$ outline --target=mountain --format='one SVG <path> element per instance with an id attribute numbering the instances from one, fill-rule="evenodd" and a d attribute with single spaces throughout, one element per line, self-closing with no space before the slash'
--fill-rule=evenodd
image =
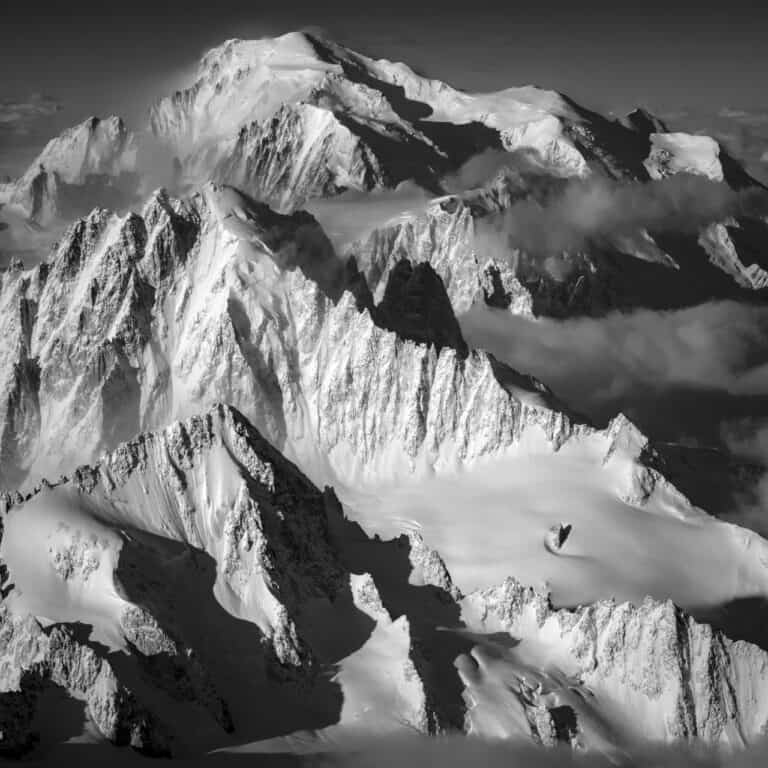
<path id="1" fill-rule="evenodd" d="M 669 596 L 703 616 L 750 594 L 737 574 L 746 570 L 761 595 L 766 577 L 759 556 L 763 543 L 751 545 L 755 560 L 743 561 L 741 535 L 705 516 L 663 478 L 652 444 L 622 417 L 602 431 L 583 423 L 541 383 L 464 344 L 439 279 L 399 269 L 391 274 L 383 300 L 375 305 L 356 272 L 336 258 L 316 222 L 306 214 L 279 215 L 228 187 L 209 185 L 193 199 L 181 202 L 158 192 L 142 212 L 121 217 L 99 209 L 70 229 L 50 263 L 5 274 L 1 292 L 10 354 L 4 357 L 3 483 L 8 487 L 33 485 L 39 476 L 57 477 L 79 461 L 91 462 L 134 434 L 194 415 L 222 400 L 236 407 L 286 456 L 319 485 L 332 485 L 354 517 L 385 536 L 397 535 L 404 527 L 429 533 L 464 590 L 507 577 L 510 546 L 493 540 L 508 493 L 522 494 L 538 513 L 518 533 L 518 576 L 535 584 L 547 581 L 562 604 L 596 600 L 595 579 L 603 578 L 625 599 Z M 565 564 L 532 557 L 570 494 L 586 501 L 568 514 L 577 530 L 600 530 L 630 516 L 633 541 L 647 540 L 647 552 L 596 533 L 587 547 L 588 560 Z M 717 581 L 678 569 L 678 557 L 704 565 L 707 550 L 693 543 L 700 539 L 723 551 Z M 469 538 L 460 510 L 474 492 L 487 500 L 468 525 L 481 524 Z M 650 552 L 661 547 L 670 555 L 664 567 L 650 568 Z M 667 527 L 670 541 L 662 545 L 657 538 Z"/>
<path id="2" fill-rule="evenodd" d="M 430 263 L 446 284 L 455 311 L 461 315 L 476 303 L 528 316 L 570 317 L 583 315 L 600 316 L 612 310 L 628 310 L 639 307 L 669 309 L 690 306 L 712 299 L 761 300 L 768 285 L 768 265 L 758 244 L 768 236 L 768 226 L 763 219 L 733 219 L 708 225 L 697 235 L 667 232 L 653 236 L 644 230 L 603 238 L 577 251 L 537 252 L 516 246 L 504 231 L 503 216 L 517 202 L 546 211 L 548 191 L 530 185 L 529 179 L 515 171 L 503 171 L 485 188 L 433 199 L 420 211 L 377 227 L 340 249 L 346 256 L 354 259 L 376 293 L 380 293 L 391 268 L 406 256 L 416 263 Z"/>
<path id="3" fill-rule="evenodd" d="M 768 265 L 758 244 L 768 235 L 765 199 L 741 213 L 726 211 L 700 227 L 698 235 L 678 227 L 650 233 L 640 225 L 616 235 L 596 233 L 588 242 L 550 250 L 507 241 L 503 212 L 522 202 L 547 211 L 568 188 L 568 180 L 611 179 L 624 184 L 646 184 L 679 175 L 694 175 L 732 190 L 762 189 L 713 138 L 668 131 L 662 121 L 639 109 L 622 121 L 606 118 L 557 93 L 528 86 L 472 95 L 417 74 L 405 64 L 373 59 L 308 33 L 292 33 L 273 39 L 228 41 L 204 55 L 191 86 L 159 101 L 149 112 L 150 140 L 131 134 L 118 118 L 91 119 L 52 141 L 21 179 L 0 189 L 0 203 L 6 202 L 7 214 L 38 226 L 82 214 L 95 204 L 124 210 L 135 203 L 142 182 L 131 174 L 139 168 L 169 166 L 154 179 L 188 193 L 210 178 L 235 187 L 287 214 L 314 200 L 352 190 L 371 192 L 413 181 L 440 201 L 478 156 L 491 155 L 506 181 L 484 174 L 474 181 L 497 193 L 500 184 L 513 187 L 506 197 L 472 203 L 459 193 L 473 219 L 462 221 L 463 206 L 452 202 L 453 229 L 470 228 L 449 259 L 440 244 L 422 252 L 421 260 L 446 263 L 441 278 L 475 260 L 480 264 L 472 295 L 485 296 L 491 305 L 548 315 L 598 314 L 631 307 L 676 308 L 711 298 L 743 297 L 768 286 Z M 434 206 L 413 213 L 412 221 L 384 225 L 383 239 L 395 242 L 409 233 L 386 232 L 392 227 L 440 228 Z M 13 221 L 17 241 L 38 250 L 51 240 L 24 231 L 24 222 Z M 343 247 L 367 260 L 377 231 L 367 231 L 362 242 L 345 242 Z M 398 261 L 397 254 L 377 253 L 376 260 Z M 25 251 L 16 242 L 10 255 Z"/>
<path id="4" fill-rule="evenodd" d="M 58 217 L 71 219 L 74 211 L 78 211 L 79 199 L 85 195 L 89 208 L 98 197 L 109 205 L 109 188 L 125 174 L 131 174 L 135 169 L 137 149 L 135 139 L 119 117 L 113 116 L 106 119 L 92 117 L 51 140 L 21 178 L 14 182 L 0 186 L 0 202 L 39 225 L 49 225 Z"/>
<path id="5" fill-rule="evenodd" d="M 184 755 L 259 739 L 274 750 L 292 749 L 290 731 L 311 728 L 306 745 L 350 741 L 361 728 L 380 733 L 468 731 L 481 736 L 527 738 L 548 746 L 561 742 L 598 749 L 629 744 L 636 739 L 697 739 L 743 746 L 761 735 L 768 717 L 768 653 L 745 643 L 733 643 L 666 604 L 647 600 L 638 608 L 609 601 L 575 611 L 553 611 L 548 598 L 508 578 L 498 587 L 461 597 L 439 556 L 416 534 L 386 542 L 369 538 L 344 516 L 331 490 L 321 493 L 254 430 L 239 412 L 219 404 L 203 415 L 121 444 L 93 467 L 80 466 L 69 479 L 44 487 L 22 502 L 6 498 L 1 553 L 7 568 L 5 598 L 0 615 L 1 711 L 14 717 L 16 728 L 2 739 L 5 753 L 24 753 L 34 724 L 45 743 L 56 727 L 40 717 L 46 700 L 58 695 L 105 739 L 152 754 Z M 253 708 L 253 700 L 270 700 L 269 709 Z"/>
<path id="6" fill-rule="evenodd" d="M 717 298 L 763 301 L 765 220 L 759 206 L 763 190 L 710 138 L 669 132 L 660 120 L 640 110 L 619 121 L 602 117 L 551 91 L 527 87 L 470 95 L 387 60 L 375 60 L 313 35 L 296 33 L 273 39 L 228 41 L 205 55 L 192 85 L 153 106 L 148 125 L 174 178 L 135 204 L 154 176 L 145 170 L 148 136 L 129 131 L 118 118 L 92 119 L 50 143 L 25 177 L 0 189 L 14 224 L 58 239 L 46 256 L 0 268 L 0 735 L 4 755 L 49 756 L 70 739 L 183 758 L 221 751 L 310 753 L 351 749 L 371 736 L 463 734 L 550 746 L 564 744 L 617 757 L 641 744 L 678 742 L 740 748 L 756 743 L 768 728 L 768 542 L 756 532 L 719 520 L 699 451 L 658 446 L 621 413 L 599 428 L 535 377 L 467 343 L 461 317 L 475 311 L 570 317 L 643 307 L 669 309 Z M 554 222 L 573 199 L 617 211 L 629 203 L 677 206 L 668 228 L 594 226 L 573 247 L 549 248 L 512 240 L 508 224 L 522 211 L 536 224 Z M 703 197 L 706 217 L 681 209 Z"/>

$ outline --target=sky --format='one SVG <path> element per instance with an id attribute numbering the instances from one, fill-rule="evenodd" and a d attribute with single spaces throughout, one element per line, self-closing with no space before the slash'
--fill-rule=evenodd
<path id="1" fill-rule="evenodd" d="M 200 54 L 227 38 L 273 35 L 298 28 L 312 27 L 363 52 L 407 61 L 418 70 L 472 91 L 532 83 L 564 92 L 587 107 L 618 114 L 640 104 L 692 128 L 724 112 L 745 117 L 726 119 L 726 131 L 735 123 L 740 144 L 748 144 L 758 162 L 762 152 L 751 147 L 754 133 L 768 136 L 768 103 L 764 82 L 768 67 L 768 9 L 743 0 L 715 3 L 704 0 L 693 11 L 670 0 L 630 4 L 616 0 L 517 0 L 475 0 L 458 5 L 447 0 L 390 0 L 377 6 L 362 0 L 283 0 L 267 3 L 238 0 L 109 3 L 80 0 L 71 4 L 42 0 L 33 4 L 15 3 L 0 12 L 0 170 L 8 173 L 29 161 L 45 139 L 92 114 L 120 113 L 133 125 L 140 125 L 149 102 L 188 83 Z"/>

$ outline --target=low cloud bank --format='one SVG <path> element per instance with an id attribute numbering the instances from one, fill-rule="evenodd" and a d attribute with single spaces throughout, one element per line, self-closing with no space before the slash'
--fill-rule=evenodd
<path id="1" fill-rule="evenodd" d="M 585 318 L 566 321 L 517 317 L 505 311 L 475 306 L 459 320 L 469 346 L 484 348 L 514 368 L 537 376 L 574 410 L 601 425 L 622 411 L 655 440 L 724 450 L 746 465 L 726 471 L 727 461 L 721 464 L 724 499 L 719 500 L 704 494 L 696 503 L 731 520 L 768 536 L 768 326 L 768 307 L 750 306 L 733 302 L 718 302 L 670 312 L 640 310 L 625 314 L 615 313 L 599 319 Z M 688 492 L 705 489 L 707 478 L 702 476 Z M 694 464 L 689 469 L 708 473 L 706 462 L 697 470 Z"/>
<path id="2" fill-rule="evenodd" d="M 732 418 L 740 400 L 748 403 L 751 415 L 763 397 L 768 397 L 768 308 L 729 302 L 714 302 L 683 310 L 664 312 L 641 310 L 626 314 L 614 313 L 602 318 L 580 318 L 565 321 L 519 317 L 504 311 L 475 306 L 459 320 L 469 346 L 484 348 L 519 370 L 531 373 L 549 385 L 560 397 L 596 421 L 603 422 L 622 410 L 651 432 L 669 438 L 719 439 L 719 422 Z M 722 415 L 712 410 L 717 402 L 723 407 Z M 667 397 L 671 414 L 664 411 Z"/>
<path id="3" fill-rule="evenodd" d="M 723 441 L 734 457 L 763 467 L 765 471 L 751 483 L 744 483 L 737 494 L 738 516 L 737 522 L 759 532 L 764 536 L 768 536 L 768 416 L 755 415 L 724 422 L 720 427 Z"/>
<path id="4" fill-rule="evenodd" d="M 643 183 L 626 183 L 599 177 L 569 181 L 543 205 L 534 200 L 521 200 L 499 215 L 481 221 L 480 228 L 486 236 L 495 235 L 509 252 L 517 248 L 540 254 L 554 254 L 582 249 L 590 243 L 634 235 L 643 230 L 662 232 L 695 233 L 706 225 L 732 217 L 768 215 L 768 193 L 761 189 L 734 190 L 724 184 L 693 175 L 678 174 L 665 179 Z"/>
<path id="5" fill-rule="evenodd" d="M 399 217 L 408 217 L 422 213 L 432 196 L 412 182 L 403 182 L 394 190 L 380 190 L 369 192 L 349 190 L 335 197 L 310 200 L 304 208 L 316 218 L 335 247 L 339 249 L 367 235 L 374 230 Z"/>
<path id="6" fill-rule="evenodd" d="M 522 149 L 511 152 L 499 149 L 487 149 L 471 158 L 454 173 L 446 176 L 441 180 L 441 185 L 447 193 L 455 194 L 486 185 L 500 172 L 504 170 L 510 170 L 522 173 L 540 174 L 549 171 L 546 167 L 542 165 L 539 155 L 532 149 Z"/>

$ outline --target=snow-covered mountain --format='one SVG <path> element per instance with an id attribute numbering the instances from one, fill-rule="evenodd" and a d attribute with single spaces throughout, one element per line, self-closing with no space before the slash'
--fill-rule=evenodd
<path id="1" fill-rule="evenodd" d="M 707 225 L 699 234 L 666 233 L 653 236 L 644 230 L 604 238 L 578 250 L 541 254 L 516 245 L 496 221 L 516 201 L 534 202 L 543 190 L 530 188 L 528 180 L 516 172 L 502 171 L 487 187 L 465 193 L 434 198 L 424 209 L 388 222 L 343 246 L 342 252 L 356 261 L 375 294 L 381 294 L 389 271 L 403 258 L 432 265 L 446 285 L 455 311 L 461 315 L 477 302 L 518 314 L 560 317 L 604 314 L 610 310 L 643 307 L 667 309 L 689 306 L 711 299 L 745 299 L 768 288 L 768 265 L 761 244 L 768 235 L 768 223 L 761 219 L 732 219 Z M 532 205 L 546 205 L 544 196 Z"/>
<path id="2" fill-rule="evenodd" d="M 154 754 L 184 755 L 258 739 L 262 749 L 294 750 L 294 729 L 307 729 L 303 749 L 340 748 L 362 730 L 377 734 L 464 730 L 480 736 L 531 739 L 546 746 L 561 742 L 599 750 L 628 746 L 638 739 L 664 740 L 692 738 L 734 746 L 749 744 L 763 733 L 768 716 L 768 654 L 754 646 L 730 640 L 685 616 L 669 602 L 646 601 L 639 607 L 607 601 L 575 612 L 553 610 L 547 597 L 508 579 L 499 586 L 462 597 L 439 556 L 416 533 L 386 542 L 369 538 L 345 517 L 331 490 L 321 493 L 232 409 L 219 404 L 206 413 L 120 445 L 93 467 L 83 466 L 54 486 L 47 485 L 24 501 L 6 498 L 1 552 L 10 582 L 0 615 L 0 667 L 3 671 L 0 710 L 15 723 L 2 742 L 5 750 L 23 752 L 45 698 L 61 690 L 101 738 Z M 254 708 L 254 700 L 269 700 L 269 710 Z M 43 740 L 53 724 L 42 722 Z"/>
<path id="3" fill-rule="evenodd" d="M 0 185 L 0 202 L 6 205 L 11 212 L 17 212 L 36 224 L 47 225 L 59 217 L 72 218 L 72 210 L 77 211 L 80 196 L 87 195 L 86 205 L 92 205 L 97 196 L 108 199 L 109 187 L 118 182 L 121 176 L 135 172 L 137 147 L 133 136 L 119 117 L 113 116 L 106 119 L 92 117 L 51 140 L 21 178 L 8 184 Z"/>
<path id="4" fill-rule="evenodd" d="M 173 180 L 132 206 L 143 186 L 142 140 L 116 119 L 90 120 L 51 142 L 23 178 L 0 189 L 2 213 L 38 229 L 69 224 L 42 262 L 26 266 L 16 259 L 0 273 L 0 600 L 0 751 L 20 755 L 74 737 L 180 757 L 224 750 L 312 752 L 342 749 L 370 735 L 460 733 L 615 753 L 643 742 L 699 741 L 734 749 L 754 743 L 768 731 L 768 634 L 759 629 L 768 599 L 768 542 L 755 532 L 722 522 L 692 503 L 668 480 L 669 467 L 653 442 L 620 413 L 603 429 L 588 423 L 545 384 L 465 342 L 460 317 L 471 308 L 531 315 L 601 314 L 615 308 L 684 306 L 714 296 L 760 299 L 768 280 L 758 243 L 767 226 L 757 213 L 709 221 L 693 232 L 614 228 L 554 254 L 509 243 L 502 225 L 522 204 L 538 216 L 583 189 L 639 190 L 693 176 L 717 199 L 752 201 L 760 189 L 712 139 L 675 133 L 642 110 L 615 122 L 552 92 L 525 86 L 491 94 L 465 94 L 397 63 L 369 58 L 310 34 L 296 33 L 273 39 L 227 42 L 205 55 L 191 87 L 159 102 L 150 113 L 151 130 L 177 168 Z M 331 225 L 349 205 L 356 236 L 338 241 Z M 72 713 L 52 727 L 51 707 Z M 382 200 L 400 213 L 381 220 Z M 758 618 L 746 629 L 744 606 Z M 101 204 L 76 217 L 79 204 Z"/>
<path id="5" fill-rule="evenodd" d="M 766 288 L 768 267 L 757 245 L 768 232 L 764 217 L 740 219 L 726 215 L 707 223 L 698 236 L 689 232 L 650 233 L 642 227 L 550 253 L 505 242 L 505 236 L 475 237 L 474 229 L 494 229 L 489 222 L 522 199 L 546 208 L 568 179 L 608 178 L 625 182 L 646 182 L 690 173 L 732 189 L 760 188 L 713 138 L 668 132 L 662 121 L 639 109 L 623 120 L 608 119 L 557 93 L 527 86 L 494 93 L 469 94 L 418 75 L 405 64 L 373 59 L 308 33 L 292 33 L 273 39 L 228 41 L 204 55 L 192 86 L 158 102 L 150 111 L 149 130 L 176 162 L 161 181 L 190 191 L 211 178 L 237 187 L 281 212 L 295 211 L 312 200 L 350 190 L 373 191 L 412 181 L 439 197 L 469 160 L 483 153 L 498 153 L 497 168 L 523 166 L 529 173 L 512 173 L 514 194 L 469 204 L 473 220 L 462 221 L 463 206 L 450 204 L 457 219 L 451 227 L 472 229 L 448 261 L 442 245 L 420 249 L 423 260 L 449 263 L 460 272 L 473 258 L 480 264 L 473 291 L 491 295 L 490 304 L 538 314 L 571 315 L 637 306 L 674 307 Z M 50 143 L 21 179 L 0 189 L 0 203 L 6 202 L 6 215 L 49 226 L 97 204 L 125 210 L 143 185 L 131 172 L 157 163 L 136 161 L 139 154 L 158 151 L 153 142 L 141 142 L 116 118 L 100 121 L 93 117 Z M 396 227 L 440 228 L 433 208 Z M 479 178 L 493 193 L 505 182 Z M 383 238 L 391 242 L 410 235 L 384 231 Z M 398 260 L 398 255 L 378 253 L 376 260 Z M 358 244 L 357 250 L 370 251 L 370 244 Z M 31 240 L 25 231 L 16 240 Z"/>

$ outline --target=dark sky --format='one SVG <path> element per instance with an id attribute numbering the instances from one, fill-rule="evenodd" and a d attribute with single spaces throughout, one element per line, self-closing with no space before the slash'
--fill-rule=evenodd
<path id="1" fill-rule="evenodd" d="M 96 2 L 77 0 L 70 3 L 15 3 L 0 10 L 0 107 L 10 101 L 25 103 L 36 94 L 53 99 L 64 107 L 56 113 L 41 108 L 44 118 L 12 132 L 0 122 L 0 169 L 8 166 L 45 137 L 91 114 L 121 113 L 136 125 L 149 101 L 183 84 L 203 51 L 229 37 L 257 37 L 311 25 L 363 52 L 408 61 L 413 67 L 463 88 L 489 90 L 530 83 L 563 91 L 585 105 L 604 111 L 624 111 L 639 103 L 660 112 L 738 110 L 767 113 L 766 78 L 768 74 L 768 10 L 743 0 L 715 3 L 705 0 L 691 10 L 675 2 L 604 0 L 465 0 L 460 6 L 447 0 L 385 0 L 375 4 L 367 0 L 272 0 L 268 3 L 241 0 Z"/>

